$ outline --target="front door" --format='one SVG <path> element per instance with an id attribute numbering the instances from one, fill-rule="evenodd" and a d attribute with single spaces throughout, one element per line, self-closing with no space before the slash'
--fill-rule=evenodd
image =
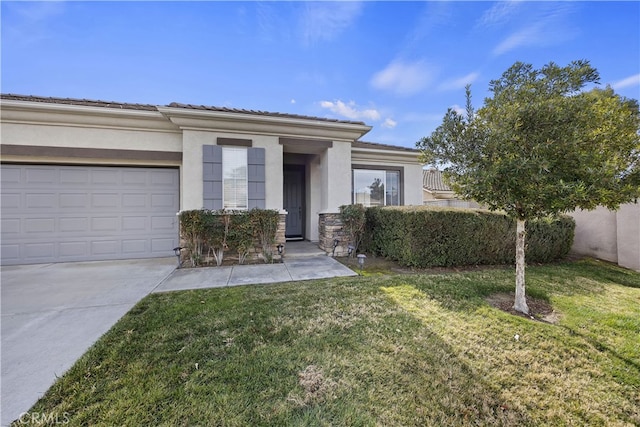
<path id="1" fill-rule="evenodd" d="M 304 236 L 303 229 L 305 213 L 304 210 L 304 181 L 305 177 L 304 170 L 304 166 L 292 166 L 286 165 L 284 168 L 284 186 L 283 190 L 284 202 L 284 209 L 289 213 L 286 217 L 286 225 L 285 236 L 290 239 L 301 238 Z"/>

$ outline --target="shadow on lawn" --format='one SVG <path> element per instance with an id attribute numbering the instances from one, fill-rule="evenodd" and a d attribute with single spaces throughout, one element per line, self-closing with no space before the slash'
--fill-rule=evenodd
<path id="1" fill-rule="evenodd" d="M 636 288 L 640 288 L 640 274 L 631 270 L 620 267 L 612 263 L 589 258 L 577 261 L 575 264 L 582 267 L 589 272 L 590 276 L 598 279 L 603 282 L 609 282 L 628 287 Z"/>
<path id="2" fill-rule="evenodd" d="M 577 329 L 565 325 L 561 325 L 561 327 L 568 331 L 572 335 L 578 336 L 579 337 L 592 346 L 600 352 L 608 354 L 622 362 L 627 365 L 631 368 L 636 370 L 640 375 L 640 363 L 637 362 L 621 354 L 609 346 L 600 342 L 589 336 L 576 330 Z"/>
<path id="3" fill-rule="evenodd" d="M 381 290 L 392 303 L 403 310 L 415 322 L 412 341 L 421 343 L 422 348 L 416 349 L 415 353 L 408 356 L 410 361 L 417 361 L 421 364 L 413 375 L 429 389 L 428 395 L 438 397 L 449 407 L 440 409 L 446 411 L 452 410 L 459 414 L 458 419 L 433 419 L 429 425 L 455 425 L 471 423 L 481 425 L 532 425 L 532 420 L 524 407 L 509 399 L 501 384 L 494 382 L 486 372 L 478 366 L 471 366 L 466 360 L 464 342 L 457 348 L 444 339 L 442 327 L 446 325 L 450 326 L 450 331 L 465 334 L 471 333 L 460 325 L 452 325 L 451 307 L 445 307 L 441 301 L 431 299 L 419 289 L 407 284 L 392 286 L 380 286 Z M 450 339 L 456 340 L 453 336 L 446 335 Z"/>

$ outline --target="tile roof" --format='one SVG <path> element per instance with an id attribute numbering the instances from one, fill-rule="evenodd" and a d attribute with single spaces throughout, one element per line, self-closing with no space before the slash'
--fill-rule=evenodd
<path id="1" fill-rule="evenodd" d="M 452 191 L 450 187 L 445 183 L 443 177 L 442 172 L 434 169 L 423 170 L 423 188 L 432 191 Z"/>
<path id="2" fill-rule="evenodd" d="M 176 102 L 172 102 L 166 107 L 210 111 L 225 112 L 245 114 L 260 115 L 276 117 L 300 119 L 329 122 L 362 125 L 367 125 L 363 122 L 359 121 L 351 121 L 309 116 L 286 113 L 270 112 L 258 110 L 237 109 L 237 108 L 220 107 L 200 105 L 186 104 Z"/>
<path id="3" fill-rule="evenodd" d="M 375 149 L 384 149 L 388 150 L 389 149 L 399 151 L 404 151 L 418 154 L 419 150 L 412 148 L 387 144 L 369 142 L 361 141 L 355 141 L 352 143 L 352 147 L 366 148 Z"/>
<path id="4" fill-rule="evenodd" d="M 15 100 L 29 102 L 36 102 L 60 104 L 97 107 L 140 110 L 153 111 L 157 111 L 158 106 L 149 104 L 126 103 L 96 100 L 65 98 L 36 96 L 30 95 L 6 94 L 0 94 L 0 99 Z M 362 121 L 351 121 L 293 114 L 252 110 L 210 106 L 187 104 L 173 102 L 165 107 L 210 111 L 225 112 L 287 118 L 312 120 L 317 121 L 362 125 L 367 125 Z"/>
<path id="5" fill-rule="evenodd" d="M 151 111 L 157 111 L 156 105 L 128 103 L 94 100 L 67 98 L 63 98 L 19 95 L 13 94 L 0 94 L 0 99 L 23 101 L 72 105 L 98 107 L 120 109 L 127 109 Z"/>

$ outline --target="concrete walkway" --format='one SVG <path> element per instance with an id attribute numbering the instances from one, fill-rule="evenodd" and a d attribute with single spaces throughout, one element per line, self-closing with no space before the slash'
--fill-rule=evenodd
<path id="1" fill-rule="evenodd" d="M 278 264 L 263 264 L 180 269 L 175 271 L 152 292 L 162 292 L 192 289 L 211 288 L 252 284 L 261 284 L 347 276 L 354 276 L 358 274 L 330 257 L 324 256 L 316 256 L 285 259 L 284 263 Z"/>
<path id="2" fill-rule="evenodd" d="M 57 377 L 61 376 L 106 332 L 141 299 L 152 292 L 280 282 L 357 275 L 353 271 L 329 257 L 323 255 L 288 259 L 282 264 L 269 264 L 175 270 L 175 258 L 9 266 L 1 267 L 1 425 L 5 426 L 29 410 L 54 382 Z"/>

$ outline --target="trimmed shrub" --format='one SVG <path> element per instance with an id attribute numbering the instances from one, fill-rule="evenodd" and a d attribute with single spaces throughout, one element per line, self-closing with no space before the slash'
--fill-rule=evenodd
<path id="1" fill-rule="evenodd" d="M 515 221 L 504 214 L 489 211 L 427 207 L 384 207 L 386 208 L 367 208 L 364 248 L 368 252 L 393 259 L 406 266 L 419 267 L 510 264 L 515 260 Z M 575 225 L 573 219 L 567 216 L 558 217 L 527 222 L 527 241 L 526 258 L 528 262 L 547 262 L 565 257 L 568 253 L 572 243 Z"/>
<path id="2" fill-rule="evenodd" d="M 265 264 L 273 262 L 273 256 L 272 245 L 274 244 L 277 230 L 279 216 L 277 211 L 273 210 L 256 209 L 249 210 L 249 221 L 252 227 L 253 235 L 257 237 L 260 243 Z"/>
<path id="3" fill-rule="evenodd" d="M 180 212 L 180 219 L 181 237 L 186 247 L 188 256 L 192 266 L 200 265 L 207 262 L 205 255 L 209 258 L 213 255 L 217 265 L 221 265 L 226 251 L 238 253 L 238 260 L 240 264 L 244 263 L 251 249 L 255 247 L 260 249 L 265 262 L 271 262 L 273 257 L 271 246 L 275 240 L 278 225 L 279 215 L 277 211 L 273 210 L 254 209 L 248 211 L 210 210 L 203 209 Z"/>
<path id="4" fill-rule="evenodd" d="M 344 205 L 340 206 L 340 218 L 342 222 L 344 231 L 348 238 L 348 242 L 354 246 L 356 253 L 358 250 L 363 238 L 366 220 L 366 208 L 361 204 L 354 204 L 352 205 Z"/>

